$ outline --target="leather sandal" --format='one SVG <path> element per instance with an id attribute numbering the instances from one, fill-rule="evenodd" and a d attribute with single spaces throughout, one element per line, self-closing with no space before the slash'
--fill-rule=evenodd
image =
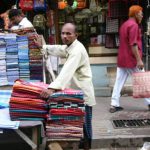
<path id="1" fill-rule="evenodd" d="M 111 108 L 109 110 L 110 113 L 114 113 L 118 111 L 122 111 L 123 109 L 123 107 L 118 106 L 120 107 L 111 106 Z"/>

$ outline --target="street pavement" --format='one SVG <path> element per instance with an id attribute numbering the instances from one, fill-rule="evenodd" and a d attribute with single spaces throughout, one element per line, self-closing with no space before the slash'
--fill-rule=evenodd
<path id="1" fill-rule="evenodd" d="M 135 128 L 115 128 L 113 124 L 112 125 L 112 120 L 117 119 L 134 119 L 149 118 L 150 120 L 150 113 L 147 106 L 144 101 L 144 99 L 135 99 L 130 96 L 122 96 L 120 99 L 120 103 L 124 110 L 113 113 L 109 112 L 111 97 L 96 97 L 97 104 L 93 107 L 93 118 L 92 122 L 93 126 L 93 132 L 92 149 L 103 150 L 126 150 L 124 149 L 138 150 L 140 146 L 141 147 L 142 147 L 144 142 L 146 141 L 150 141 L 150 125 L 149 127 L 139 128 L 133 127 Z"/>

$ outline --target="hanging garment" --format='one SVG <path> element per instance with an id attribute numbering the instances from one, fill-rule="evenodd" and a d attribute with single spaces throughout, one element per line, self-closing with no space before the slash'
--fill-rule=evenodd
<path id="1" fill-rule="evenodd" d="M 46 11 L 46 0 L 34 0 L 34 6 L 33 7 L 34 11 Z"/>
<path id="2" fill-rule="evenodd" d="M 54 10 L 58 9 L 58 5 L 56 0 L 47 0 L 48 5 L 50 10 Z"/>
<path id="3" fill-rule="evenodd" d="M 92 12 L 96 12 L 97 10 L 97 3 L 96 2 L 98 1 L 94 0 L 91 0 L 90 3 L 89 8 Z"/>
<path id="4" fill-rule="evenodd" d="M 35 28 L 45 29 L 45 26 L 46 20 L 43 14 L 38 14 L 34 16 L 33 20 L 33 24 Z"/>
<path id="5" fill-rule="evenodd" d="M 24 11 L 32 11 L 33 9 L 33 0 L 20 0 L 19 4 L 20 8 Z"/>
<path id="6" fill-rule="evenodd" d="M 106 21 L 106 33 L 118 33 L 119 27 L 119 21 L 120 20 L 116 19 L 107 18 Z"/>
<path id="7" fill-rule="evenodd" d="M 77 7 L 78 9 L 82 9 L 86 7 L 86 0 L 77 0 Z"/>
<path id="8" fill-rule="evenodd" d="M 106 34 L 105 39 L 105 47 L 108 48 L 116 48 L 115 39 L 115 34 Z"/>
<path id="9" fill-rule="evenodd" d="M 108 5 L 109 5 L 108 8 L 108 17 L 115 18 L 127 17 L 128 15 L 128 0 L 109 0 Z"/>

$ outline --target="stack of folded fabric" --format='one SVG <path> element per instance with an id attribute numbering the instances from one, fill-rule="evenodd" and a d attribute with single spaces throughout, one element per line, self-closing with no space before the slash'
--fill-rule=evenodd
<path id="1" fill-rule="evenodd" d="M 17 121 L 12 121 L 10 120 L 9 109 L 9 103 L 12 91 L 13 90 L 1 90 L 0 93 L 0 128 L 2 129 L 6 129 L 4 128 L 9 129 L 17 129 L 19 127 L 19 123 L 21 122 Z"/>
<path id="2" fill-rule="evenodd" d="M 26 69 L 21 68 L 21 79 L 23 79 L 27 78 L 28 75 L 26 74 L 30 73 L 30 80 L 41 81 L 43 81 L 43 62 L 42 58 L 43 58 L 41 53 L 37 46 L 36 47 L 34 40 L 36 36 L 37 38 L 37 33 L 34 28 L 26 28 L 24 29 L 14 30 L 13 32 L 17 34 L 18 35 L 23 36 L 27 36 L 28 38 L 29 57 L 29 71 L 25 68 Z M 25 64 L 26 62 L 26 66 L 27 68 L 27 58 L 26 60 L 22 60 L 21 61 L 19 60 L 20 63 L 24 62 Z M 21 57 L 21 59 L 24 58 L 20 56 L 19 58 Z M 24 66 L 23 64 L 22 68 Z M 25 73 L 25 77 L 24 75 Z"/>
<path id="3" fill-rule="evenodd" d="M 2 34 L 0 36 L 0 73 L 1 71 L 0 78 L 0 86 L 7 85 L 13 85 L 15 80 L 18 79 L 26 80 L 43 81 L 43 66 L 42 55 L 40 51 L 34 43 L 34 39 L 37 34 L 33 29 L 28 29 L 26 30 L 18 30 L 19 34 L 14 33 Z"/>
<path id="4" fill-rule="evenodd" d="M 0 90 L 0 108 L 8 108 L 9 107 L 9 103 L 12 91 L 13 90 Z"/>
<path id="5" fill-rule="evenodd" d="M 82 91 L 78 90 L 70 89 L 66 89 L 55 93 L 51 95 L 49 101 L 48 100 L 49 106 L 49 115 L 48 120 L 46 124 L 46 133 L 47 137 L 54 139 L 71 138 L 79 138 L 83 137 L 83 125 L 84 121 L 85 109 Z"/>
<path id="6" fill-rule="evenodd" d="M 8 85 L 8 82 L 6 70 L 6 44 L 4 38 L 0 38 L 0 86 L 7 85 Z"/>
<path id="7" fill-rule="evenodd" d="M 40 96 L 40 92 L 41 94 L 42 90 L 47 88 L 47 84 L 37 82 L 33 83 L 34 82 L 29 82 L 21 80 L 16 80 L 14 86 L 13 84 L 13 89 L 12 94 L 10 100 L 10 114 L 11 120 L 45 120 L 47 117 L 48 110 L 48 106 L 46 101 L 41 99 Z"/>
<path id="8" fill-rule="evenodd" d="M 26 36 L 28 37 L 28 41 L 29 55 L 29 68 L 30 76 L 30 80 L 43 81 L 43 59 L 40 49 L 36 46 L 34 40 L 36 36 L 37 38 L 37 33 L 34 28 L 27 28 L 25 29 L 21 29 L 13 31 L 15 33 L 21 36 Z M 25 69 L 20 72 L 22 72 L 27 74 L 28 72 L 26 69 L 25 71 L 26 67 Z M 23 76 L 21 75 L 22 76 L 21 79 L 24 79 L 24 74 Z M 24 61 L 26 60 L 21 60 Z"/>
<path id="9" fill-rule="evenodd" d="M 29 54 L 28 41 L 28 37 L 26 36 L 17 36 L 18 48 L 19 65 L 19 73 L 20 79 L 27 80 L 31 79 L 30 78 L 29 62 Z"/>
<path id="10" fill-rule="evenodd" d="M 30 57 L 30 79 L 33 80 L 38 80 L 43 81 L 43 68 L 42 55 L 40 49 L 36 46 L 34 41 L 35 37 L 36 35 L 37 37 L 37 33 L 33 33 L 35 32 L 31 33 L 28 33 L 29 44 L 30 54 L 29 53 Z"/>
<path id="11" fill-rule="evenodd" d="M 16 39 L 16 34 L 7 34 L 5 35 L 6 47 L 6 60 L 7 76 L 9 84 L 9 85 L 13 85 L 14 81 L 17 79 L 19 79 L 19 72 L 18 57 L 18 45 Z"/>

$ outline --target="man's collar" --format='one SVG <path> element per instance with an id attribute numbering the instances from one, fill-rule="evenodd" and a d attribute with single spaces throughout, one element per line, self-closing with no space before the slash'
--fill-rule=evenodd
<path id="1" fill-rule="evenodd" d="M 22 26 L 24 24 L 24 20 L 27 18 L 26 17 L 22 18 L 22 19 L 19 24 L 19 26 Z"/>
<path id="2" fill-rule="evenodd" d="M 78 40 L 76 38 L 71 45 L 67 46 L 66 51 L 69 53 L 70 52 L 72 47 L 75 45 Z"/>

